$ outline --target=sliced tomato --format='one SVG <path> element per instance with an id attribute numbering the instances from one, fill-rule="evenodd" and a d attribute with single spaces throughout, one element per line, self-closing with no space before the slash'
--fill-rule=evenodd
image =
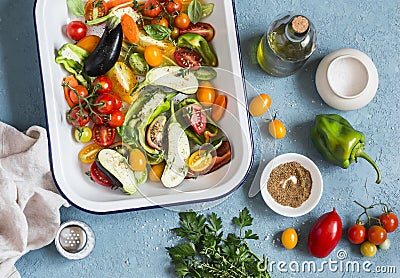
<path id="1" fill-rule="evenodd" d="M 183 48 L 178 48 L 174 53 L 174 58 L 178 65 L 182 67 L 189 68 L 193 70 L 194 70 L 198 69 L 201 64 L 201 56 L 195 51 L 188 48 L 182 47 Z"/>
<path id="2" fill-rule="evenodd" d="M 113 184 L 113 183 L 99 168 L 95 162 L 91 164 L 90 170 L 90 174 L 92 179 L 97 183 L 103 186 L 112 186 Z"/>
<path id="3" fill-rule="evenodd" d="M 84 7 L 84 17 L 86 21 L 89 21 L 97 19 L 103 17 L 108 14 L 108 8 L 106 2 L 102 0 L 91 0 L 87 1 Z"/>
<path id="4" fill-rule="evenodd" d="M 197 175 L 201 175 L 206 173 L 211 169 L 215 162 L 215 156 L 213 156 L 211 151 L 203 149 L 200 149 L 191 154 L 188 161 L 188 165 L 191 173 Z"/>
<path id="5" fill-rule="evenodd" d="M 93 141 L 98 145 L 104 147 L 110 146 L 114 141 L 116 135 L 116 131 L 115 128 L 104 124 L 95 124 L 93 127 L 92 131 L 93 135 Z"/>
<path id="6" fill-rule="evenodd" d="M 80 127 L 84 126 L 88 123 L 90 119 L 89 112 L 85 109 L 84 108 L 82 109 L 78 106 L 74 106 L 76 107 L 71 108 L 67 114 L 67 119 L 68 123 L 74 126 L 80 126 Z"/>
<path id="7" fill-rule="evenodd" d="M 164 128 L 167 120 L 166 116 L 162 115 L 160 115 L 154 119 L 147 130 L 146 135 L 147 142 L 149 146 L 158 150 L 162 150 L 163 146 L 163 140 Z"/>
<path id="8" fill-rule="evenodd" d="M 87 164 L 93 163 L 95 160 L 97 153 L 104 148 L 100 146 L 95 143 L 90 143 L 92 144 L 87 145 L 83 148 L 81 150 L 78 155 L 79 160 L 84 163 Z"/>
<path id="9" fill-rule="evenodd" d="M 211 41 L 214 37 L 215 33 L 213 26 L 207 23 L 201 22 L 199 22 L 195 24 L 191 23 L 189 24 L 188 28 L 180 30 L 180 34 L 191 33 L 195 33 L 200 35 L 206 39 L 207 41 Z"/>
<path id="10" fill-rule="evenodd" d="M 203 134 L 204 131 L 206 127 L 207 122 L 206 118 L 206 114 L 204 110 L 200 105 L 196 104 L 191 104 L 184 107 L 183 108 L 183 115 L 194 131 L 199 135 Z"/>

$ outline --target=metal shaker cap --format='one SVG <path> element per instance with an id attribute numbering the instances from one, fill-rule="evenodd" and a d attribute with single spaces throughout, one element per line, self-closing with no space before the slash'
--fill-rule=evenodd
<path id="1" fill-rule="evenodd" d="M 79 221 L 69 221 L 62 224 L 59 228 L 56 234 L 55 241 L 56 248 L 59 253 L 63 256 L 67 258 L 72 260 L 76 260 L 84 258 L 90 254 L 94 248 L 95 242 L 95 238 L 94 234 L 92 230 L 86 223 Z"/>

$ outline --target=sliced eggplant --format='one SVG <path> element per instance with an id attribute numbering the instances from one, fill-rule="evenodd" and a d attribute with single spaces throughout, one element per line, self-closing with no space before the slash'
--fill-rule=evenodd
<path id="1" fill-rule="evenodd" d="M 103 34 L 100 41 L 94 51 L 85 59 L 84 64 L 84 70 L 86 74 L 92 77 L 103 75 L 109 71 L 114 65 L 117 61 L 119 57 L 122 46 L 123 35 L 122 28 L 120 22 L 116 27 L 112 23 L 107 25 Z"/>
<path id="2" fill-rule="evenodd" d="M 137 190 L 137 181 L 135 176 L 135 172 L 131 169 L 127 163 L 126 159 L 117 151 L 113 149 L 102 149 L 97 155 L 96 159 L 96 163 L 100 170 L 110 178 L 114 184 L 120 188 L 124 193 L 129 194 L 134 194 Z"/>

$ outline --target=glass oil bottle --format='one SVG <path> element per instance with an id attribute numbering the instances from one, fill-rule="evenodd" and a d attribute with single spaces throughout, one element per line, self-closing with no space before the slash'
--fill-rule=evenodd
<path id="1" fill-rule="evenodd" d="M 315 27 L 305 16 L 292 14 L 286 14 L 277 18 L 269 27 L 266 33 L 262 38 L 259 44 L 257 52 L 257 59 L 259 64 L 264 71 L 273 76 L 280 77 L 290 76 L 299 70 L 313 53 L 317 46 L 317 37 Z"/>

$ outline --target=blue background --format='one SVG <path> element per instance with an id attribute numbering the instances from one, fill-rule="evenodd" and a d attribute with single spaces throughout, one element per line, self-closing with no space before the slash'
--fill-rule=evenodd
<path id="1" fill-rule="evenodd" d="M 400 161 L 398 157 L 399 149 L 400 97 L 398 91 L 399 69 L 400 1 L 349 1 L 345 0 L 327 1 L 260 0 L 246 1 L 235 0 L 245 75 L 248 81 L 260 93 L 268 93 L 273 99 L 272 111 L 277 113 L 287 126 L 288 133 L 284 139 L 276 142 L 276 153 L 297 152 L 310 157 L 319 167 L 323 175 L 325 188 L 320 204 L 309 214 L 296 218 L 285 218 L 274 213 L 264 204 L 260 195 L 250 200 L 247 195 L 261 158 L 259 153 L 255 152 L 254 165 L 246 182 L 225 200 L 204 212 L 215 212 L 223 218 L 227 230 L 233 231 L 230 220 L 244 207 L 248 207 L 254 218 L 253 231 L 260 235 L 260 240 L 250 243 L 258 255 L 266 254 L 271 261 L 299 262 L 312 260 L 319 264 L 324 260 L 312 258 L 307 251 L 307 235 L 311 225 L 319 216 L 335 207 L 342 218 L 344 227 L 342 239 L 338 246 L 325 260 L 338 260 L 336 253 L 340 250 L 347 251 L 347 258 L 341 261 L 372 262 L 371 271 L 377 266 L 395 266 L 400 273 L 399 253 L 400 249 L 399 231 L 389 235 L 393 246 L 387 251 L 380 250 L 374 258 L 368 259 L 362 257 L 357 246 L 350 244 L 345 237 L 346 231 L 362 210 L 351 202 L 355 199 L 365 204 L 380 201 L 389 202 L 394 211 L 399 211 L 399 184 Z M 178 225 L 178 214 L 175 210 L 157 209 L 100 216 L 86 213 L 72 207 L 61 209 L 61 221 L 80 220 L 87 222 L 93 229 L 97 240 L 95 249 L 89 257 L 79 261 L 68 261 L 58 254 L 53 244 L 27 254 L 16 263 L 22 277 L 173 277 L 173 271 L 164 247 L 172 245 L 178 241 L 168 230 Z M 32 125 L 46 126 L 33 17 L 34 0 L 0 0 L 0 120 L 23 130 Z M 376 65 L 380 79 L 377 95 L 368 106 L 355 111 L 345 112 L 335 110 L 326 105 L 317 93 L 314 82 L 315 71 L 320 60 L 331 51 L 345 47 L 357 48 L 370 56 Z M 254 60 L 254 46 L 271 20 L 278 14 L 289 9 L 308 16 L 316 26 L 318 33 L 318 48 L 301 72 L 284 79 L 270 77 L 263 73 Z M 314 116 L 321 113 L 338 113 L 345 117 L 358 129 L 365 132 L 368 152 L 381 167 L 383 178 L 381 185 L 374 184 L 375 173 L 369 164 L 362 160 L 346 170 L 333 166 L 322 160 L 312 145 L 308 133 Z M 288 227 L 293 227 L 299 231 L 299 243 L 295 250 L 284 250 L 279 241 L 281 232 Z M 326 266 L 323 276 L 336 277 L 364 277 L 364 273 L 353 273 L 344 271 L 329 271 Z M 256 123 L 252 121 L 255 148 L 272 141 L 269 137 L 262 139 Z M 275 277 L 294 276 L 293 272 L 281 273 L 275 265 L 273 273 Z M 371 274 L 367 277 L 395 277 L 394 274 Z M 295 273 L 299 276 L 312 277 L 318 274 Z M 266 124 L 259 124 L 261 133 L 265 133 Z M 249 99 L 255 96 L 254 92 L 249 94 Z"/>

